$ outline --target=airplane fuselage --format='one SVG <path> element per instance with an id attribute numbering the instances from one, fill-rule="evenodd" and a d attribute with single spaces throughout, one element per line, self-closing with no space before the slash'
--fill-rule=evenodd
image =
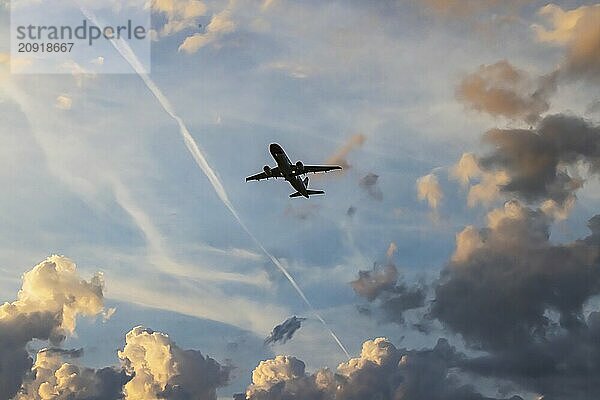
<path id="1" fill-rule="evenodd" d="M 299 175 L 294 175 L 294 170 L 295 164 L 292 163 L 287 155 L 280 145 L 273 143 L 269 146 L 269 150 L 277 165 L 284 179 L 289 182 L 294 189 L 304 197 L 309 198 L 308 190 L 304 182 Z"/>

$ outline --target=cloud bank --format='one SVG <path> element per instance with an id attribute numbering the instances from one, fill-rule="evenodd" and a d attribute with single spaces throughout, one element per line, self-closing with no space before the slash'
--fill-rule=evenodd
<path id="1" fill-rule="evenodd" d="M 0 305 L 0 397 L 5 399 L 26 400 L 125 400 L 172 399 L 216 399 L 216 388 L 227 384 L 231 368 L 220 364 L 212 358 L 202 355 L 199 351 L 182 349 L 165 334 L 141 327 L 135 327 L 126 335 L 124 348 L 117 353 L 121 365 L 97 369 L 80 366 L 77 361 L 83 350 L 68 350 L 57 348 L 67 336 L 75 332 L 77 316 L 93 317 L 112 312 L 103 309 L 103 283 L 101 274 L 96 274 L 88 281 L 81 278 L 73 261 L 61 256 L 51 256 L 28 272 L 24 274 L 22 287 L 15 302 Z M 35 339 L 48 342 L 53 347 L 41 349 L 35 356 L 35 363 L 28 351 L 28 345 Z"/>

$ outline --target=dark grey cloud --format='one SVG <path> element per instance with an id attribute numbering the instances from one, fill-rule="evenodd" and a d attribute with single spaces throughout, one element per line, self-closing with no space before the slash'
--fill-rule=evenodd
<path id="1" fill-rule="evenodd" d="M 600 357 L 600 316 L 599 312 L 592 312 L 584 323 L 577 327 L 561 333 L 557 332 L 540 341 L 520 343 L 505 349 L 495 351 L 488 355 L 466 360 L 460 366 L 466 370 L 473 372 L 481 376 L 504 379 L 542 395 L 544 400 L 558 400 L 562 399 L 577 400 L 591 400 L 596 399 L 600 390 L 600 367 L 598 361 Z"/>
<path id="2" fill-rule="evenodd" d="M 362 177 L 359 181 L 359 186 L 364 190 L 374 199 L 378 201 L 383 201 L 383 194 L 381 190 L 378 185 L 379 176 L 373 173 L 369 173 Z"/>
<path id="3" fill-rule="evenodd" d="M 480 166 L 486 171 L 504 171 L 508 174 L 509 182 L 501 187 L 501 191 L 529 201 L 551 199 L 563 204 L 584 183 L 581 178 L 568 171 L 566 167 L 581 163 L 589 168 L 589 174 L 598 174 L 600 170 L 600 128 L 579 117 L 558 114 L 544 117 L 535 129 L 495 129 L 488 131 L 483 139 L 494 147 L 492 153 L 480 158 Z"/>
<path id="4" fill-rule="evenodd" d="M 455 258 L 442 272 L 442 281 L 436 286 L 436 300 L 432 306 L 432 315 L 438 318 L 455 331 L 461 333 L 469 343 L 487 348 L 500 348 L 516 343 L 544 338 L 553 326 L 545 311 L 552 310 L 560 314 L 560 326 L 567 328 L 581 324 L 583 304 L 593 296 L 600 293 L 600 266 L 598 262 L 598 231 L 586 239 L 563 245 L 553 244 L 549 239 L 549 219 L 543 212 L 525 207 L 515 201 L 510 201 L 503 208 L 490 213 L 488 228 L 479 230 L 478 243 L 457 243 L 457 253 L 463 253 L 459 260 Z M 470 248 L 462 249 L 463 245 Z"/>
<path id="5" fill-rule="evenodd" d="M 294 316 L 284 321 L 282 324 L 275 326 L 270 334 L 265 340 L 265 344 L 270 344 L 279 342 L 284 343 L 292 339 L 295 332 L 301 328 L 301 323 L 307 319 Z"/>
<path id="6" fill-rule="evenodd" d="M 383 313 L 382 318 L 386 321 L 399 323 L 403 323 L 404 319 L 403 315 L 405 311 L 422 307 L 424 306 L 426 295 L 426 288 L 421 285 L 407 285 L 399 281 L 399 274 L 396 266 L 389 262 L 384 266 L 374 265 L 372 270 L 367 270 L 359 271 L 359 276 L 357 280 L 351 282 L 351 286 L 358 295 L 366 299 L 371 304 L 359 306 L 359 312 L 368 315 L 373 315 L 373 307 Z"/>
<path id="7" fill-rule="evenodd" d="M 543 399 L 565 399 L 590 400 L 600 393 L 600 369 L 599 322 L 597 314 L 584 315 L 584 305 L 600 294 L 600 215 L 591 219 L 589 225 L 591 235 L 568 244 L 556 244 L 550 241 L 550 219 L 544 212 L 526 207 L 512 200 L 504 208 L 492 211 L 488 216 L 488 228 L 476 230 L 472 227 L 465 228 L 467 238 L 458 235 L 455 257 L 444 269 L 435 290 L 435 299 L 431 307 L 431 316 L 436 318 L 452 331 L 461 335 L 470 347 L 485 351 L 488 355 L 473 359 L 464 359 L 461 366 L 479 375 L 507 379 L 531 391 L 545 395 Z"/>

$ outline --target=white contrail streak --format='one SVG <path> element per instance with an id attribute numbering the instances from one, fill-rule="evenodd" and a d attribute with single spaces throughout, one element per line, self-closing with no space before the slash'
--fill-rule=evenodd
<path id="1" fill-rule="evenodd" d="M 313 306 L 293 277 L 278 259 L 269 252 L 249 229 L 241 218 L 231 202 L 225 189 L 220 180 L 190 133 L 182 118 L 177 115 L 174 109 L 166 97 L 150 77 L 129 45 L 121 39 L 111 39 L 113 46 L 130 65 L 141 79 L 163 108 L 177 123 L 186 147 L 198 165 L 207 177 L 218 196 L 231 213 L 242 228 L 262 251 L 284 275 L 316 318 L 322 323 L 336 343 L 349 359 L 349 353 L 339 338 Z M 81 11 L 94 25 L 99 25 L 94 14 L 82 7 Z"/>

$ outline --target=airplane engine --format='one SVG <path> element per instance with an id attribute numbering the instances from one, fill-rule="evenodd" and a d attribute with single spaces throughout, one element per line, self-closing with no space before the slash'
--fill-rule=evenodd
<path id="1" fill-rule="evenodd" d="M 303 163 L 301 161 L 297 161 L 295 165 L 296 165 L 296 168 L 298 172 L 302 171 L 304 166 L 303 167 Z"/>
<path id="2" fill-rule="evenodd" d="M 271 168 L 267 165 L 265 165 L 263 169 L 263 170 L 267 176 L 270 176 L 271 174 Z"/>

